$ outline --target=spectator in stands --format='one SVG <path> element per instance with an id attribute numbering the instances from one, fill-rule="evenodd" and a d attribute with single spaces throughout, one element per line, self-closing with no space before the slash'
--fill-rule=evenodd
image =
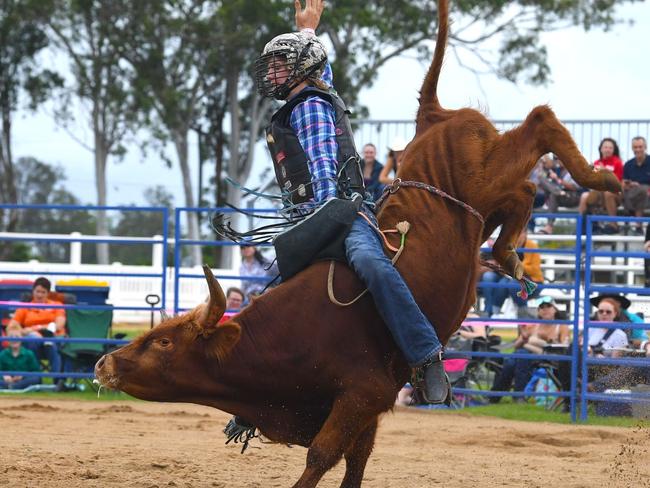
<path id="1" fill-rule="evenodd" d="M 223 323 L 228 321 L 234 315 L 241 310 L 245 301 L 245 294 L 240 288 L 234 287 L 229 287 L 226 292 L 226 310 L 224 314 L 219 321 L 219 323 Z"/>
<path id="2" fill-rule="evenodd" d="M 624 330 L 624 327 L 618 328 L 606 328 L 590 327 L 588 335 L 588 354 L 596 356 L 619 356 L 620 353 L 612 350 L 628 347 L 629 342 L 628 336 Z M 591 318 L 592 321 L 601 322 L 624 322 L 629 323 L 629 320 L 623 311 L 630 306 L 630 301 L 625 297 L 621 295 L 607 294 L 602 294 L 590 299 L 591 304 L 597 308 L 596 315 Z"/>
<path id="3" fill-rule="evenodd" d="M 494 391 L 509 391 L 514 379 L 514 391 L 523 391 L 531 377 L 533 372 L 533 364 L 531 360 L 508 357 L 504 359 L 502 369 L 496 377 L 492 389 Z M 514 353 L 523 354 L 531 354 L 524 346 L 533 335 L 536 329 L 536 324 L 520 324 L 518 327 L 518 335 L 513 345 L 514 349 Z M 498 403 L 502 397 L 490 397 L 490 403 Z M 523 397 L 516 397 L 515 402 L 524 404 L 525 400 Z"/>
<path id="4" fill-rule="evenodd" d="M 639 136 L 632 139 L 632 149 L 635 157 L 625 163 L 623 171 L 623 199 L 625 209 L 632 215 L 639 217 L 643 217 L 648 200 L 648 192 L 650 189 L 650 157 L 647 153 L 647 144 L 645 138 Z M 638 235 L 643 235 L 642 225 L 639 221 L 633 228 L 635 233 Z"/>
<path id="5" fill-rule="evenodd" d="M 231 287 L 227 289 L 226 296 L 226 309 L 230 311 L 239 311 L 242 307 L 245 299 L 245 295 L 243 291 L 239 288 L 235 287 Z"/>
<path id="6" fill-rule="evenodd" d="M 376 147 L 371 143 L 367 143 L 363 148 L 363 158 L 361 162 L 361 166 L 363 173 L 366 190 L 372 197 L 373 201 L 378 199 L 381 196 L 384 186 L 379 180 L 382 171 L 384 167 L 376 158 L 377 152 Z"/>
<path id="7" fill-rule="evenodd" d="M 570 332 L 567 324 L 548 323 L 538 323 L 523 347 L 527 350 L 534 354 L 542 354 L 546 346 L 553 344 L 557 344 L 568 345 L 570 341 Z M 537 312 L 537 318 L 543 320 L 566 320 L 566 315 L 560 311 L 554 299 L 550 296 L 545 296 L 538 299 Z"/>
<path id="8" fill-rule="evenodd" d="M 242 259 L 239 270 L 240 276 L 256 278 L 269 278 L 265 280 L 261 279 L 241 279 L 241 288 L 245 295 L 246 301 L 250 301 L 251 298 L 260 294 L 264 291 L 269 283 L 278 275 L 277 266 L 267 260 L 257 248 L 253 245 L 244 244 L 240 247 Z"/>
<path id="9" fill-rule="evenodd" d="M 391 184 L 399 168 L 399 166 L 404 151 L 408 143 L 403 138 L 398 136 L 392 142 L 389 148 L 388 157 L 379 177 L 379 182 L 385 185 Z"/>
<path id="10" fill-rule="evenodd" d="M 30 350 L 23 347 L 21 341 L 10 341 L 9 346 L 0 352 L 0 371 L 17 372 L 40 372 L 39 363 L 34 353 Z M 9 389 L 20 390 L 32 385 L 39 384 L 41 379 L 38 377 L 4 374 L 0 382 L 0 389 Z M 18 338 L 22 337 L 22 329 L 20 325 L 16 323 L 12 323 L 7 326 L 7 337 L 14 338 Z"/>
<path id="11" fill-rule="evenodd" d="M 518 317 L 524 317 L 528 316 L 527 305 L 527 301 L 518 296 L 519 288 L 491 288 L 485 287 L 482 292 L 485 299 L 485 312 L 489 317 L 499 313 L 506 298 L 510 296 L 514 302 L 518 309 Z M 543 275 L 541 267 L 541 257 L 539 253 L 529 252 L 519 252 L 519 257 L 522 261 L 525 275 L 531 280 L 539 284 L 543 282 Z M 481 280 L 490 283 L 516 283 L 506 276 L 502 276 L 491 270 L 484 270 Z M 527 229 L 523 229 L 520 235 L 517 244 L 517 248 L 536 249 L 539 247 L 536 243 L 528 238 Z M 539 288 L 528 297 L 535 298 L 539 293 Z"/>
<path id="12" fill-rule="evenodd" d="M 616 301 L 619 307 L 615 321 L 631 323 L 642 323 L 645 321 L 638 315 L 629 311 L 631 304 L 630 300 L 621 295 L 615 294 L 601 294 L 600 296 L 590 298 L 590 302 L 594 307 L 598 308 L 600 301 L 604 298 L 608 298 Z M 645 330 L 633 328 L 624 329 L 628 337 L 630 344 L 637 345 L 648 340 L 648 336 Z"/>
<path id="13" fill-rule="evenodd" d="M 578 210 L 582 215 L 586 215 L 590 209 L 595 210 L 604 208 L 609 216 L 617 216 L 617 209 L 621 199 L 620 195 L 615 193 L 591 190 L 581 195 Z M 618 146 L 615 140 L 611 138 L 604 138 L 599 145 L 599 150 L 600 158 L 594 162 L 594 168 L 598 171 L 612 171 L 621 182 L 623 177 L 623 164 L 620 158 L 620 154 Z M 603 229 L 603 233 L 608 234 L 614 234 L 618 232 L 618 224 L 615 222 L 608 222 Z"/>
<path id="14" fill-rule="evenodd" d="M 543 188 L 545 193 L 547 206 L 550 213 L 557 213 L 559 206 L 572 207 L 578 206 L 582 189 L 573 179 L 568 171 L 564 166 L 561 160 L 554 157 L 552 165 L 548 163 L 542 181 L 538 186 Z M 552 234 L 553 230 L 554 219 L 550 218 L 547 224 L 539 233 Z"/>
<path id="15" fill-rule="evenodd" d="M 18 308 L 10 321 L 9 326 L 13 324 L 21 326 L 23 337 L 47 337 L 52 335 L 65 336 L 66 332 L 65 326 L 66 322 L 65 310 L 58 308 Z M 30 342 L 25 345 L 36 354 L 38 358 L 48 360 L 51 372 L 61 372 L 61 357 L 56 344 L 49 344 Z M 47 278 L 38 277 L 33 284 L 31 303 L 39 304 L 61 305 L 63 303 L 49 299 L 51 284 Z"/>

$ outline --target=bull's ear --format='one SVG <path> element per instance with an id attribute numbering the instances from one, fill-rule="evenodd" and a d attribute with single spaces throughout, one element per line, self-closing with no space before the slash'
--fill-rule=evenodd
<path id="1" fill-rule="evenodd" d="M 240 340 L 241 330 L 240 325 L 233 321 L 229 321 L 222 324 L 216 325 L 210 328 L 209 334 L 206 338 L 207 342 L 207 346 L 206 350 L 208 354 L 215 357 L 221 362 L 230 352 L 235 345 Z"/>

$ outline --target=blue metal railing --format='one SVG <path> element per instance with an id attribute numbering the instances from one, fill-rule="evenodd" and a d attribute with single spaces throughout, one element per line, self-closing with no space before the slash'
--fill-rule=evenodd
<path id="1" fill-rule="evenodd" d="M 650 289 L 643 287 L 613 286 L 592 286 L 592 258 L 599 257 L 642 257 L 650 260 L 650 253 L 624 252 L 610 252 L 594 251 L 593 246 L 593 227 L 596 222 L 625 223 L 650 222 L 649 218 L 616 217 L 595 215 L 591 215 L 587 217 L 585 252 L 585 267 L 584 282 L 585 294 L 584 301 L 583 342 L 580 377 L 581 381 L 581 391 L 580 416 L 581 420 L 586 420 L 588 416 L 587 407 L 588 400 L 613 402 L 637 402 L 643 395 L 636 393 L 628 395 L 597 393 L 588 392 L 589 376 L 589 365 L 608 365 L 626 367 L 650 367 L 650 363 L 647 359 L 607 358 L 596 358 L 588 356 L 589 330 L 594 327 L 610 329 L 614 328 L 629 329 L 650 329 L 650 323 L 630 323 L 612 322 L 604 323 L 591 320 L 589 311 L 591 310 L 590 296 L 591 292 L 606 293 L 634 293 L 643 295 L 650 294 Z"/>
<path id="2" fill-rule="evenodd" d="M 589 298 L 592 293 L 627 293 L 650 294 L 646 288 L 614 285 L 593 285 L 592 280 L 592 259 L 597 258 L 650 258 L 650 254 L 639 252 L 611 251 L 607 252 L 593 249 L 593 223 L 597 221 L 638 222 L 649 222 L 648 218 L 642 219 L 594 216 L 587 217 L 586 233 L 582 247 L 582 216 L 575 214 L 540 214 L 534 218 L 559 218 L 573 220 L 576 224 L 576 235 L 571 245 L 561 248 L 521 248 L 516 251 L 562 256 L 571 256 L 573 260 L 573 279 L 566 282 L 542 283 L 538 288 L 568 291 L 568 298 L 573 304 L 572 315 L 565 320 L 517 319 L 498 318 L 499 322 L 518 324 L 522 322 L 540 324 L 571 325 L 573 333 L 569 354 L 534 354 L 490 352 L 451 352 L 448 357 L 501 358 L 570 362 L 571 384 L 569 391 L 548 392 L 524 392 L 472 390 L 464 388 L 454 388 L 455 393 L 485 396 L 544 396 L 568 398 L 572 420 L 576 420 L 579 405 L 581 419 L 587 419 L 587 401 L 628 401 L 628 396 L 587 392 L 588 367 L 594 365 L 614 365 L 624 367 L 647 365 L 649 361 L 642 359 L 616 358 L 592 358 L 587 355 L 587 349 L 579 346 L 581 319 L 579 303 L 583 300 L 585 339 L 592 324 L 588 317 L 590 307 Z M 163 268 L 160 273 L 149 273 L 47 272 L 52 275 L 160 277 L 162 287 L 162 299 L 158 307 L 130 307 L 98 305 L 57 306 L 47 305 L 48 308 L 76 308 L 94 310 L 136 310 L 143 311 L 162 310 L 167 308 L 166 286 L 166 274 L 168 249 L 167 240 L 168 234 L 167 209 L 156 207 L 139 208 L 129 207 L 103 207 L 0 205 L 0 208 L 83 210 L 108 210 L 161 212 L 163 219 L 163 239 L 137 238 L 114 239 L 65 237 L 57 240 L 61 242 L 107 242 L 119 244 L 161 244 L 163 248 Z M 179 287 L 181 279 L 204 279 L 203 273 L 181 273 L 182 246 L 233 246 L 238 244 L 229 241 L 184 239 L 181 230 L 181 219 L 188 213 L 234 212 L 231 208 L 212 208 L 182 207 L 175 209 L 174 284 L 174 311 L 179 313 Z M 110 339 L 22 338 L 24 342 L 48 342 L 52 343 L 83 342 L 122 345 L 129 341 Z M 514 281 L 500 283 L 479 282 L 478 287 L 482 289 L 495 288 L 519 289 L 519 284 Z M 271 281 L 270 277 L 227 275 L 217 275 L 218 279 Z M 40 272 L 0 270 L 0 274 L 41 274 Z M 649 329 L 650 324 L 626 324 L 625 329 Z M 616 323 L 598 323 L 598 327 L 613 328 L 621 325 Z M 92 374 L 74 376 L 70 373 L 59 373 L 55 376 L 77 377 L 92 377 Z M 630 394 L 630 401 L 645 401 L 645 397 Z M 276 209 L 254 209 L 255 213 L 276 212 Z M 581 260 L 585 256 L 584 279 L 581 279 Z M 485 318 L 467 319 L 467 321 L 490 322 Z M 19 237 L 3 240 L 38 240 Z M 15 304 L 4 306 L 0 303 L 0 308 L 15 308 Z M 583 282 L 585 293 L 581 297 Z M 41 377 L 52 373 L 39 373 Z M 35 308 L 39 305 L 29 304 Z"/>

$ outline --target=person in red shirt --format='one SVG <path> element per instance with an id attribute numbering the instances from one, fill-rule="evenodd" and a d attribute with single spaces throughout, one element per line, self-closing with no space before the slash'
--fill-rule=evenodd
<path id="1" fill-rule="evenodd" d="M 64 336 L 66 332 L 65 328 L 66 318 L 64 309 L 56 308 L 18 308 L 7 327 L 18 325 L 22 328 L 22 335 L 28 337 L 40 337 L 52 335 Z M 56 345 L 32 342 L 28 342 L 25 346 L 35 352 L 38 358 L 47 358 L 52 372 L 59 372 L 61 368 L 61 357 Z M 48 299 L 51 288 L 51 282 L 46 278 L 40 277 L 35 280 L 33 287 L 31 303 L 40 304 L 62 305 L 62 303 Z"/>
<path id="2" fill-rule="evenodd" d="M 604 208 L 609 216 L 617 216 L 617 206 L 621 203 L 621 193 L 604 192 L 592 190 L 582 194 L 580 200 L 578 210 L 583 216 L 587 214 L 589 209 L 597 207 Z M 623 177 L 623 163 L 620 157 L 619 147 L 614 139 L 610 138 L 604 138 L 599 145 L 599 150 L 600 158 L 594 162 L 594 168 L 598 171 L 612 171 L 621 182 Z M 608 222 L 602 231 L 607 234 L 613 234 L 618 233 L 618 225 L 614 222 Z"/>

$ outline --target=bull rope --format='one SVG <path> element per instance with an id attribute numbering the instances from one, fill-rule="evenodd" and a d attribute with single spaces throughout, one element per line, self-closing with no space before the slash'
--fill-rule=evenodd
<path id="1" fill-rule="evenodd" d="M 382 230 L 375 226 L 365 214 L 358 212 L 358 215 L 362 216 L 368 223 L 382 238 L 386 247 L 395 254 L 391 261 L 394 266 L 404 250 L 406 239 L 406 235 L 410 229 L 410 223 L 407 221 L 398 222 L 395 229 Z M 334 296 L 333 283 L 334 279 L 335 261 L 331 261 L 329 269 L 327 284 L 328 295 L 331 302 L 339 306 L 344 307 L 352 305 L 361 298 L 368 292 L 367 288 L 351 301 L 345 303 L 340 301 Z M 400 242 L 400 247 L 396 248 L 390 244 L 386 236 L 387 233 L 398 233 L 401 235 Z"/>
<path id="2" fill-rule="evenodd" d="M 395 193 L 402 187 L 410 187 L 424 190 L 448 200 L 458 205 L 470 213 L 484 225 L 486 221 L 479 212 L 466 203 L 433 186 L 422 182 L 414 181 L 404 181 L 397 177 L 390 185 L 386 186 L 382 195 L 376 202 L 376 207 L 378 210 L 391 194 Z M 404 248 L 406 234 L 410 228 L 410 224 L 406 221 L 398 223 L 395 229 L 391 229 L 382 231 L 378 228 L 363 214 L 359 211 L 359 215 L 363 216 L 374 230 L 380 234 L 387 248 L 396 253 L 391 261 L 395 265 Z M 537 286 L 535 282 L 525 277 L 518 279 L 513 276 L 509 273 L 501 266 L 481 259 L 479 263 L 485 266 L 500 274 L 509 276 L 519 282 L 521 288 L 517 295 L 526 300 L 533 293 Z M 333 284 L 335 263 L 333 260 L 330 264 L 327 284 L 329 297 L 331 302 L 339 306 L 348 306 L 354 303 L 367 293 L 367 289 L 351 301 L 346 303 L 342 303 L 335 298 L 333 290 Z M 400 249 L 395 249 L 388 241 L 384 233 L 390 233 L 399 232 L 401 235 Z M 400 224 L 405 224 L 401 231 Z"/>

